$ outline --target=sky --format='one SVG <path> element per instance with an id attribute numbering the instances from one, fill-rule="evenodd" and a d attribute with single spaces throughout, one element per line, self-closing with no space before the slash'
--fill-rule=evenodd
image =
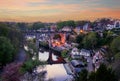
<path id="1" fill-rule="evenodd" d="M 108 17 L 120 19 L 120 0 L 0 0 L 0 21 L 8 21 L 25 22 L 34 22 L 38 21 L 45 22 L 53 22 L 69 20 L 94 20 L 98 18 L 106 18 Z"/>

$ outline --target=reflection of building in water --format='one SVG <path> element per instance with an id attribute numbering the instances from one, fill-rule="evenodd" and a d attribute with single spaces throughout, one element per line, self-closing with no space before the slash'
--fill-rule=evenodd
<path id="1" fill-rule="evenodd" d="M 55 39 L 54 38 L 53 36 L 52 38 L 52 45 L 53 47 L 57 46 L 61 46 L 65 44 L 65 40 L 66 40 L 65 34 L 60 33 L 60 34 L 57 35 L 61 36 Z"/>

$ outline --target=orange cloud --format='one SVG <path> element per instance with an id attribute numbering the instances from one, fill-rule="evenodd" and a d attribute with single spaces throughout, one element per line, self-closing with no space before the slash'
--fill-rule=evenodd
<path id="1" fill-rule="evenodd" d="M 48 2 L 51 0 L 21 0 L 23 1 L 19 0 L 0 0 L 0 21 L 24 21 L 31 22 L 36 21 L 53 22 L 61 20 L 81 20 L 88 19 L 93 20 L 97 18 L 106 17 L 120 18 L 120 10 L 118 9 L 114 9 L 99 7 L 88 7 L 90 6 L 86 4 L 89 3 L 89 0 L 85 0 L 85 2 L 80 4 L 63 4 L 61 3 L 56 5 L 55 3 L 54 5 L 48 4 L 42 4 L 35 6 L 29 6 L 28 3 L 38 3 L 36 2 L 41 3 Z M 91 0 L 94 1 L 100 1 L 98 0 Z M 92 4 L 95 6 L 98 4 Z"/>
<path id="2" fill-rule="evenodd" d="M 36 21 L 51 22 L 55 22 L 61 20 L 87 20 L 85 19 L 89 20 L 87 19 L 91 20 L 95 20 L 96 18 L 109 17 L 116 18 L 120 18 L 120 11 L 110 10 L 105 11 L 101 12 L 95 12 L 88 10 L 87 10 L 80 12 L 80 11 L 76 13 L 66 13 L 62 14 L 64 13 L 60 14 L 62 13 L 52 15 L 44 16 L 39 16 L 41 15 L 37 16 L 25 16 L 19 17 L 21 16 L 17 17 L 19 16 L 11 16 L 7 18 L 5 17 L 0 18 L 0 20 L 4 20 L 4 21 L 8 20 L 13 21 L 25 21 L 32 22 Z"/>

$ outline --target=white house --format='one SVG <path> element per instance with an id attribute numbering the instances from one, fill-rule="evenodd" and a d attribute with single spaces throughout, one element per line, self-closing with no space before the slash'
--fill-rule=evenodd
<path id="1" fill-rule="evenodd" d="M 71 27 L 66 26 L 62 28 L 62 31 L 71 32 L 72 31 Z"/>
<path id="2" fill-rule="evenodd" d="M 112 22 L 111 20 L 109 24 L 108 22 L 106 29 L 109 30 L 113 29 L 114 28 L 120 28 L 120 20 L 112 20 Z"/>
<path id="3" fill-rule="evenodd" d="M 79 55 L 78 49 L 77 48 L 73 48 L 71 52 L 71 55 Z"/>
<path id="4" fill-rule="evenodd" d="M 84 56 L 89 57 L 90 55 L 90 51 L 85 49 L 81 49 L 80 54 L 82 56 Z"/>
<path id="5" fill-rule="evenodd" d="M 71 52 L 71 57 L 74 58 L 79 58 L 80 56 L 79 52 L 77 48 L 73 48 Z"/>

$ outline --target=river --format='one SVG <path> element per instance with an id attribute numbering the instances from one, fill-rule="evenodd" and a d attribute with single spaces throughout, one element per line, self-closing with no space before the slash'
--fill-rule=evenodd
<path id="1" fill-rule="evenodd" d="M 47 79 L 51 79 L 51 78 L 55 80 L 56 81 L 66 81 L 64 80 L 68 81 L 70 80 L 67 80 L 71 78 L 70 74 L 69 76 L 66 71 L 62 62 L 64 61 L 58 62 L 60 63 L 54 64 L 54 62 L 55 62 L 60 58 L 62 58 L 60 54 L 61 53 L 59 53 L 49 50 L 39 49 L 42 51 L 39 51 L 39 60 L 44 61 L 50 61 L 48 59 L 50 54 L 52 54 L 51 57 L 52 55 L 53 64 L 47 64 L 44 69 L 42 69 L 42 71 L 45 70 L 43 71 L 47 71 L 46 78 Z M 37 71 L 40 72 L 41 70 L 41 68 L 38 67 Z"/>

